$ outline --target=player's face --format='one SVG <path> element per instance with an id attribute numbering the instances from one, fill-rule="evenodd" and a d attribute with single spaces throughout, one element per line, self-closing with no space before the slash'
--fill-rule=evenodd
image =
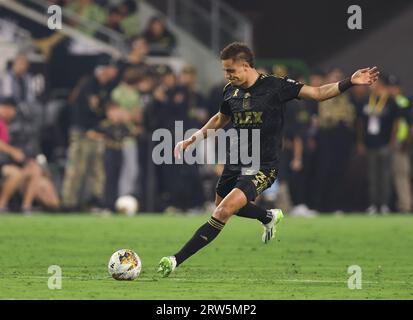
<path id="1" fill-rule="evenodd" d="M 222 64 L 224 72 L 225 77 L 232 85 L 236 86 L 240 86 L 245 83 L 247 82 L 247 75 L 248 75 L 247 71 L 249 67 L 247 63 L 246 62 L 241 60 L 228 59 L 226 60 L 222 60 Z"/>

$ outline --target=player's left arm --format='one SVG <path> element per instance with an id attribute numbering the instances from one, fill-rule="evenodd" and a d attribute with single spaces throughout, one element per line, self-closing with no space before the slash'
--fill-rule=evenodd
<path id="1" fill-rule="evenodd" d="M 323 101 L 334 97 L 339 95 L 354 85 L 371 85 L 378 79 L 379 73 L 377 66 L 372 68 L 366 68 L 358 70 L 349 78 L 343 80 L 339 82 L 327 84 L 319 87 L 315 87 L 304 85 L 301 89 L 298 96 L 299 98 L 316 100 L 319 101 Z"/>

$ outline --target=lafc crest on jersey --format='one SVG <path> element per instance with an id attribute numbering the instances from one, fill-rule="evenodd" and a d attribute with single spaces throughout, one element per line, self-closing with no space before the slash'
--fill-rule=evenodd
<path id="1" fill-rule="evenodd" d="M 246 92 L 243 99 L 243 106 L 242 104 L 243 109 L 251 109 L 251 94 L 248 92 Z"/>

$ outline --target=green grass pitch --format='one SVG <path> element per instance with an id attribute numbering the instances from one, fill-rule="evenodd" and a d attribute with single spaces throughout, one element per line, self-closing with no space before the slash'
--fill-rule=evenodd
<path id="1" fill-rule="evenodd" d="M 369 217 L 360 215 L 338 216 L 323 216 L 312 219 L 286 217 L 280 224 L 276 239 L 265 246 L 261 241 L 261 225 L 256 221 L 235 217 L 229 222 L 216 240 L 181 266 L 169 278 L 163 279 L 156 274 L 155 267 L 162 256 L 175 253 L 186 242 L 196 229 L 207 220 L 207 216 L 185 216 L 139 215 L 132 218 L 116 216 L 104 218 L 84 215 L 47 215 L 31 216 L 5 215 L 0 217 L 0 299 L 272 299 L 413 299 L 413 224 L 411 216 L 401 216 Z M 115 281 L 107 274 L 107 264 L 112 252 L 122 248 L 130 248 L 140 255 L 143 265 L 142 273 L 137 280 L 128 282 Z M 62 269 L 62 289 L 50 290 L 47 285 L 49 265 L 59 265 Z M 352 265 L 359 265 L 362 271 L 362 288 L 353 290 L 348 289 L 348 268 Z"/>

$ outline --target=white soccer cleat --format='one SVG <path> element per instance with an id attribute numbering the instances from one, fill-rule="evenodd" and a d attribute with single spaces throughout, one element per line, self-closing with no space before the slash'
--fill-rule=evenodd
<path id="1" fill-rule="evenodd" d="M 278 223 L 282 220 L 284 216 L 282 210 L 280 209 L 272 209 L 267 211 L 272 215 L 272 220 L 268 223 L 267 224 L 263 224 L 264 231 L 262 236 L 262 240 L 264 243 L 268 243 L 271 239 L 275 237 L 276 227 Z"/>

